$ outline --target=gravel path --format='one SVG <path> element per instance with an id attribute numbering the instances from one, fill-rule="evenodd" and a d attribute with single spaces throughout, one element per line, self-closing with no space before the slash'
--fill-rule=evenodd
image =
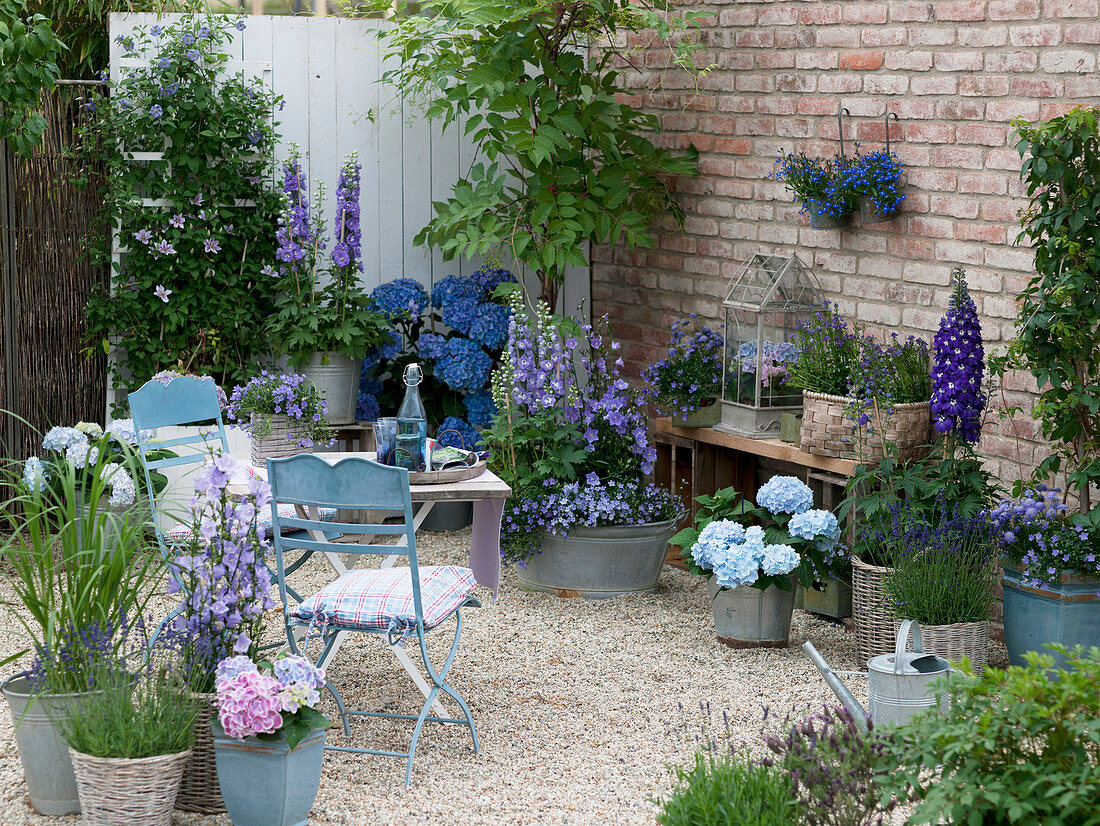
<path id="1" fill-rule="evenodd" d="M 466 727 L 427 725 L 418 748 L 411 789 L 403 791 L 404 762 L 398 758 L 326 753 L 321 787 L 310 821 L 313 826 L 359 824 L 570 824 L 654 824 L 654 799 L 670 790 L 669 765 L 688 761 L 708 703 L 716 728 L 727 711 L 734 741 L 757 750 L 764 705 L 780 715 L 805 712 L 835 699 L 799 647 L 810 638 L 834 668 L 857 669 L 854 635 L 835 624 L 796 610 L 788 650 L 735 651 L 717 644 L 704 581 L 666 566 L 657 593 L 600 601 L 566 599 L 520 591 L 510 570 L 505 572 L 499 602 L 479 588 L 484 607 L 464 612 L 463 644 L 449 677 L 470 705 L 481 740 L 481 755 L 473 755 Z M 397 662 L 369 635 L 355 635 L 344 646 L 328 673 L 355 707 L 419 712 L 418 694 Z M 77 818 L 41 818 L 30 810 L 7 711 L 0 717 L 0 824 L 76 824 Z M 464 564 L 469 544 L 469 530 L 449 534 L 424 534 L 418 546 L 423 564 Z M 353 721 L 352 742 L 371 747 L 405 749 L 410 728 L 383 720 Z M 0 619 L 0 654 L 23 647 L 11 616 Z M 429 636 L 429 649 L 441 663 L 454 626 L 449 624 Z M 176 814 L 173 825 L 230 826 L 229 818 Z M 0 574 L 0 592 L 10 594 Z"/>

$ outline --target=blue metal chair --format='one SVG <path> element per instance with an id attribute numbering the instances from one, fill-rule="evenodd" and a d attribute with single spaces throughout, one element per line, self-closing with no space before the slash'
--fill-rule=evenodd
<path id="1" fill-rule="evenodd" d="M 417 557 L 415 531 L 407 469 L 386 466 L 361 458 L 346 458 L 334 464 L 309 454 L 266 460 L 274 500 L 298 505 L 299 516 L 290 519 L 276 513 L 273 505 L 273 541 L 288 644 L 297 655 L 302 627 L 321 637 L 321 652 L 315 662 L 323 663 L 341 635 L 357 631 L 384 636 L 391 646 L 399 645 L 404 636 L 415 634 L 431 685 L 419 715 L 348 710 L 337 688 L 330 681 L 326 685 L 336 701 L 345 735 L 350 736 L 350 716 L 416 720 L 408 752 L 326 745 L 329 750 L 407 758 L 405 788 L 410 782 L 417 743 L 425 721 L 466 725 L 470 730 L 475 753 L 479 752 L 477 732 L 467 703 L 446 680 L 459 646 L 462 625 L 460 608 L 481 605 L 469 594 L 475 585 L 471 570 L 454 566 L 419 566 Z M 315 552 L 408 557 L 408 567 L 359 568 L 353 567 L 319 592 L 292 607 L 285 584 L 284 555 L 290 549 L 304 550 L 303 558 Z M 404 516 L 400 524 L 327 523 L 317 520 L 315 508 L 321 505 L 354 511 L 397 512 Z M 456 619 L 454 639 L 443 666 L 436 669 L 428 658 L 425 635 L 453 615 Z M 463 710 L 465 720 L 428 714 L 441 692 L 453 698 Z M 360 543 L 321 541 L 321 531 L 327 528 L 360 538 Z M 398 544 L 380 544 L 369 539 L 378 536 L 396 536 Z"/>

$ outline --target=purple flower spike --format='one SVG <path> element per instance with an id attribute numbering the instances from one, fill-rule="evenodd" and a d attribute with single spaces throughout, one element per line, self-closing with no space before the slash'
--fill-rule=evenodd
<path id="1" fill-rule="evenodd" d="M 975 303 L 968 293 L 964 270 L 958 266 L 953 273 L 956 280 L 955 289 L 934 340 L 934 358 L 932 370 L 933 386 L 931 404 L 934 426 L 937 432 L 954 435 L 961 440 L 972 444 L 978 442 L 981 432 L 981 418 L 987 399 L 982 390 L 984 371 L 984 355 L 981 330 Z"/>

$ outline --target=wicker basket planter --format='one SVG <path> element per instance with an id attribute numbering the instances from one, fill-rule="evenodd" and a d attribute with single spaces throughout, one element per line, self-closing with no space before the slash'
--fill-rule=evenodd
<path id="1" fill-rule="evenodd" d="M 270 423 L 269 433 L 261 438 L 251 437 L 251 461 L 254 466 L 265 466 L 267 458 L 279 458 L 309 452 L 311 448 L 303 448 L 298 445 L 302 439 L 297 430 L 296 426 L 292 426 L 289 417 L 282 415 L 271 415 L 266 417 Z M 254 433 L 260 417 L 255 413 L 251 413 L 251 426 Z"/>
<path id="2" fill-rule="evenodd" d="M 968 657 L 973 666 L 975 674 L 981 674 L 988 663 L 989 639 L 989 625 L 988 621 L 933 625 L 921 625 L 921 631 L 924 652 L 936 655 L 954 663 L 959 661 L 964 656 Z"/>
<path id="3" fill-rule="evenodd" d="M 216 711 L 216 693 L 194 694 L 202 704 L 194 726 L 195 740 L 184 770 L 175 805 L 176 810 L 206 814 L 217 814 L 225 811 L 217 776 L 213 738 L 210 722 Z"/>
<path id="4" fill-rule="evenodd" d="M 186 751 L 168 755 L 134 759 L 94 757 L 77 752 L 70 748 L 69 753 L 75 774 L 82 815 L 82 823 L 88 826 L 169 826 L 185 763 L 190 753 Z"/>
<path id="5" fill-rule="evenodd" d="M 837 458 L 851 454 L 854 450 L 852 424 L 844 415 L 855 399 L 803 390 L 803 415 L 800 437 L 800 450 L 811 454 Z M 885 440 L 897 445 L 899 460 L 906 461 L 918 458 L 925 452 L 930 436 L 930 409 L 928 401 L 895 405 L 885 433 Z M 869 436 L 868 453 L 873 456 L 881 454 L 881 442 L 877 436 Z"/>
<path id="6" fill-rule="evenodd" d="M 867 660 L 880 654 L 891 653 L 895 651 L 896 633 L 899 620 L 885 591 L 885 581 L 893 569 L 867 564 L 853 556 L 852 561 L 852 611 L 860 660 Z"/>

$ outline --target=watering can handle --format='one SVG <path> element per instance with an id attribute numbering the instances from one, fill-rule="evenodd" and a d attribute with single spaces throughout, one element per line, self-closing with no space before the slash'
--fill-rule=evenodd
<path id="1" fill-rule="evenodd" d="M 923 654 L 923 648 L 920 624 L 908 618 L 902 622 L 896 638 L 894 664 L 894 673 L 898 675 L 902 674 L 902 656 L 906 650 L 911 630 L 913 635 L 913 652 Z"/>

